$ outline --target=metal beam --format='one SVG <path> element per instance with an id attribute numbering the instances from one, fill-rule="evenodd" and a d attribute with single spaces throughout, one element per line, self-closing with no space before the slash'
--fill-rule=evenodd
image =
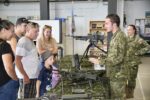
<path id="1" fill-rule="evenodd" d="M 9 0 L 10 3 L 14 3 L 27 2 L 40 2 L 42 0 Z M 52 2 L 72 2 L 72 0 L 49 0 L 47 1 Z M 74 1 L 90 1 L 88 0 L 73 0 Z M 6 0 L 0 0 L 0 3 L 2 3 Z M 92 1 L 101 1 L 99 0 L 89 0 Z"/>
<path id="2" fill-rule="evenodd" d="M 40 0 L 40 19 L 43 20 L 49 20 L 50 19 L 49 16 L 49 0 Z"/>
<path id="3" fill-rule="evenodd" d="M 112 14 L 112 13 L 116 14 L 117 12 L 117 0 L 108 0 L 108 14 Z"/>

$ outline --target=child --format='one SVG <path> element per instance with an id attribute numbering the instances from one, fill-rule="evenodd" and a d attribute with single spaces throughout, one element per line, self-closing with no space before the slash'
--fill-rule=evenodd
<path id="1" fill-rule="evenodd" d="M 44 61 L 42 70 L 41 70 L 38 78 L 36 84 L 36 92 L 37 90 L 36 97 L 39 97 L 44 95 L 44 93 L 45 93 L 50 90 L 50 89 L 55 87 L 57 85 L 59 78 L 60 80 L 60 75 L 58 74 L 58 70 L 54 65 L 53 67 L 54 59 L 54 55 L 47 50 L 46 52 L 45 50 L 44 54 L 43 52 L 41 56 Z"/>

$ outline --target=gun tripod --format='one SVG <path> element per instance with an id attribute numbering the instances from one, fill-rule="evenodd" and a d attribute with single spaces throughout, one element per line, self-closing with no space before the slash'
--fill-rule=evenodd
<path id="1" fill-rule="evenodd" d="M 90 42 L 90 43 L 87 47 L 85 51 L 86 52 L 84 52 L 79 64 L 81 64 L 84 57 L 87 57 L 90 47 L 96 47 L 97 48 L 106 54 L 107 52 L 97 46 L 94 42 Z"/>

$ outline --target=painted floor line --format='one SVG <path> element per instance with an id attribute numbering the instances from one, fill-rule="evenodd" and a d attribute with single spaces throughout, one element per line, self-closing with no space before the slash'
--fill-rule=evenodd
<path id="1" fill-rule="evenodd" d="M 137 79 L 138 79 L 141 91 L 143 98 L 143 100 L 146 100 L 145 97 L 142 85 L 142 83 L 141 83 L 139 75 L 138 75 Z"/>

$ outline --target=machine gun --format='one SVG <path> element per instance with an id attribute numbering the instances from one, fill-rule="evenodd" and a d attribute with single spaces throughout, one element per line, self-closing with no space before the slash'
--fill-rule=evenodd
<path id="1" fill-rule="evenodd" d="M 72 72 L 66 71 L 62 71 L 60 72 L 65 79 L 64 78 L 64 82 L 65 84 L 65 80 L 66 78 L 68 82 L 67 83 L 67 87 L 71 87 L 71 91 L 70 93 L 72 94 L 66 95 L 62 95 L 63 100 L 64 99 L 71 100 L 74 98 L 74 99 L 77 98 L 75 99 L 83 98 L 81 99 L 85 98 L 89 98 L 89 96 L 87 96 L 88 92 L 91 96 L 92 95 L 92 91 L 95 91 L 95 86 L 96 88 L 95 84 L 101 84 L 106 88 L 108 89 L 109 81 L 106 77 L 103 77 L 105 73 L 105 71 L 97 71 L 95 72 L 94 70 L 88 71 L 90 72 L 78 70 L 76 71 L 70 71 Z M 109 97 L 109 94 L 105 94 L 108 95 Z M 82 95 L 81 97 L 79 96 Z M 100 72 L 100 76 L 99 74 Z"/>
<path id="2" fill-rule="evenodd" d="M 61 75 L 66 77 L 70 80 L 74 81 L 77 80 L 81 80 L 79 79 L 83 80 L 81 79 L 88 80 L 96 80 L 97 78 L 97 76 L 89 73 L 85 73 L 77 71 L 78 72 L 74 71 L 76 72 L 72 72 L 60 71 Z"/>
<path id="3" fill-rule="evenodd" d="M 71 83 L 69 84 L 74 85 L 72 83 L 82 84 L 83 81 L 83 85 L 86 80 L 86 82 L 89 81 L 96 81 L 100 79 L 101 79 L 102 75 L 103 77 L 106 72 L 106 71 L 103 70 L 99 71 L 92 70 L 88 72 L 86 71 L 76 70 L 78 71 L 70 71 L 72 72 L 64 71 L 60 71 L 61 75 L 68 79 L 68 81 L 69 79 Z"/>
<path id="4" fill-rule="evenodd" d="M 97 32 L 93 33 L 87 35 L 89 36 L 71 36 L 77 40 L 82 40 L 87 41 L 88 39 L 90 43 L 91 42 L 95 44 L 99 43 L 98 42 L 98 41 L 102 41 L 101 42 L 103 45 L 104 35 L 101 35 L 101 33 Z"/>
<path id="5" fill-rule="evenodd" d="M 85 52 L 84 52 L 82 57 L 80 61 L 79 60 L 77 55 L 75 53 L 73 60 L 75 63 L 73 63 L 73 65 L 77 65 L 77 66 L 80 71 L 80 66 L 82 62 L 84 57 L 87 57 L 89 49 L 91 48 L 89 47 L 96 47 L 97 48 L 105 54 L 107 54 L 107 51 L 104 50 L 97 46 L 97 45 L 99 41 L 103 44 L 104 42 L 104 35 L 103 35 L 97 31 L 97 32 L 89 34 L 88 36 L 69 36 L 75 38 L 77 40 L 82 40 L 86 41 L 89 40 L 89 44 L 86 49 Z"/>
<path id="6" fill-rule="evenodd" d="M 76 55 L 74 55 L 74 60 L 75 60 L 77 61 L 74 61 L 75 63 L 78 67 L 78 69 L 80 69 L 79 66 L 80 66 L 84 57 L 87 57 L 89 49 L 91 48 L 89 47 L 96 47 L 97 48 L 104 53 L 107 54 L 107 51 L 104 50 L 97 46 L 97 45 L 99 41 L 103 44 L 104 42 L 104 35 L 100 34 L 102 33 L 97 32 L 90 34 L 87 36 L 71 36 L 77 40 L 82 40 L 86 41 L 89 40 L 89 44 L 86 49 L 85 52 L 84 52 L 82 57 L 80 61 L 77 60 L 75 59 L 79 57 Z"/>
<path id="7" fill-rule="evenodd" d="M 59 66 L 62 66 L 60 67 L 59 68 L 59 73 L 62 75 L 60 83 L 53 89 L 48 93 L 47 94 L 51 93 L 50 94 L 54 93 L 58 95 L 57 97 L 62 100 L 94 100 L 96 99 L 101 100 L 105 100 L 110 98 L 108 91 L 109 89 L 108 84 L 109 86 L 109 81 L 107 77 L 105 79 L 106 73 L 106 71 L 104 70 L 94 70 L 90 62 L 89 64 L 88 59 L 83 59 L 83 63 L 81 64 L 82 68 L 80 69 L 77 68 L 72 66 L 72 58 L 71 60 L 72 55 L 68 55 L 60 59 Z M 79 55 L 80 60 L 82 56 L 83 55 Z"/>

